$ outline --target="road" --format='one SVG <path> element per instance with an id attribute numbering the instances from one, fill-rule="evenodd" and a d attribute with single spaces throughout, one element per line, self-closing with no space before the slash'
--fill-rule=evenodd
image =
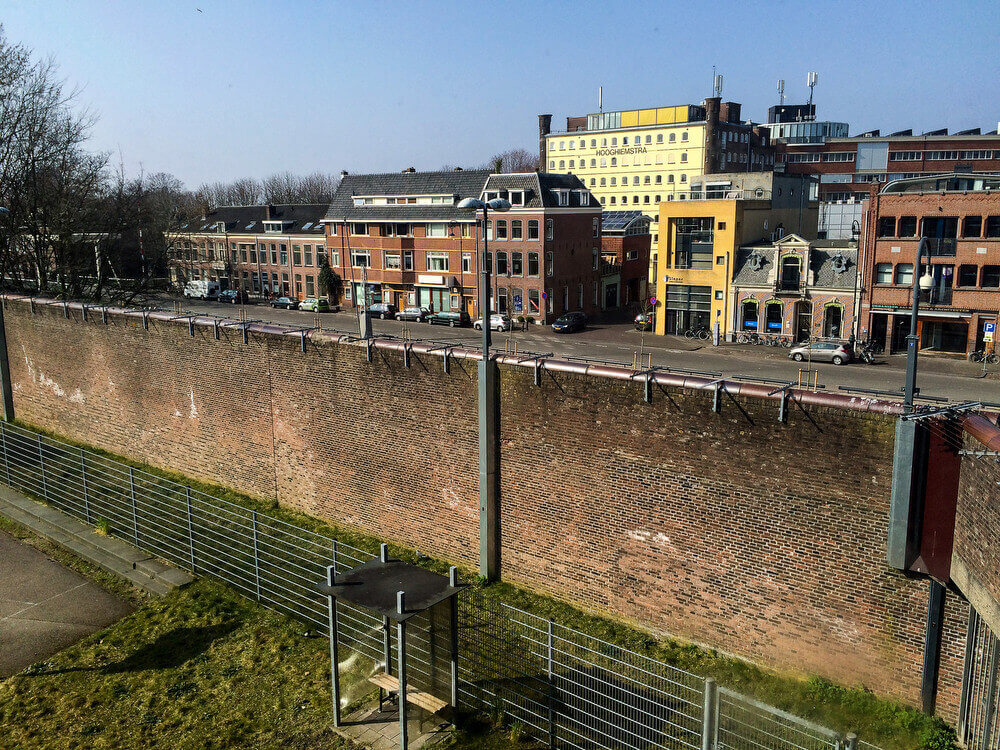
<path id="1" fill-rule="evenodd" d="M 500 351 L 516 345 L 518 352 L 549 353 L 558 357 L 575 357 L 609 361 L 631 367 L 634 358 L 642 351 L 644 362 L 649 355 L 652 365 L 724 374 L 797 381 L 801 370 L 808 366 L 788 360 L 786 350 L 767 347 L 726 344 L 715 348 L 708 342 L 692 342 L 680 337 L 639 333 L 626 323 L 598 323 L 579 333 L 556 335 L 546 326 L 531 326 L 529 330 L 493 334 L 493 346 Z M 943 396 L 953 400 L 971 400 L 1000 403 L 1000 382 L 995 364 L 989 367 L 992 378 L 981 378 L 982 366 L 964 361 L 923 354 L 919 360 L 918 385 L 923 395 Z M 889 391 L 902 390 L 905 373 L 905 355 L 879 356 L 875 365 L 856 363 L 840 367 L 826 363 L 814 363 L 813 368 L 819 371 L 819 383 L 834 392 L 841 386 Z M 354 312 L 328 313 L 319 314 L 275 309 L 261 305 L 249 305 L 245 307 L 247 318 L 299 326 L 311 326 L 321 324 L 323 328 L 356 333 L 359 326 Z M 401 337 L 407 334 L 414 339 L 432 339 L 448 343 L 478 345 L 482 334 L 470 328 L 458 329 L 377 319 L 372 322 L 375 333 Z M 237 308 L 232 305 L 186 300 L 180 304 L 185 311 L 238 317 Z M 160 300 L 157 304 L 169 308 L 171 300 Z"/>

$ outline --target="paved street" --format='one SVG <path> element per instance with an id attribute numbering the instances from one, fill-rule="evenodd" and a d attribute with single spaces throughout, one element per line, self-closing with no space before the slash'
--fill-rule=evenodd
<path id="1" fill-rule="evenodd" d="M 109 593 L 94 583 L 48 558 L 43 553 L 0 531 L 0 557 L 3 573 L 0 577 L 0 678 L 5 678 L 65 648 L 91 633 L 117 620 L 133 611 L 131 604 Z"/>
<path id="2" fill-rule="evenodd" d="M 787 350 L 769 347 L 728 345 L 713 348 L 709 342 L 692 342 L 680 337 L 642 334 L 625 323 L 599 323 L 578 334 L 554 335 L 548 326 L 533 326 L 529 330 L 494 335 L 494 346 L 501 350 L 516 343 L 519 352 L 551 353 L 557 356 L 599 359 L 631 365 L 633 358 L 640 350 L 651 355 L 653 365 L 721 373 L 727 376 L 740 375 L 797 381 L 800 369 L 806 367 L 788 359 Z M 997 365 L 989 366 L 994 378 L 981 378 L 982 366 L 965 361 L 922 354 L 919 361 L 918 384 L 924 395 L 946 396 L 952 399 L 1000 402 L 1000 380 L 996 379 Z M 815 364 L 821 384 L 834 391 L 840 386 L 885 390 L 902 389 L 905 371 L 905 355 L 879 356 L 875 365 L 852 364 L 840 367 L 825 363 Z M 248 318 L 298 325 L 315 325 L 318 318 L 324 328 L 357 332 L 357 319 L 353 312 L 317 314 L 269 308 L 264 305 L 250 305 L 245 307 Z M 400 336 L 407 330 L 412 338 L 476 344 L 482 334 L 470 328 L 460 329 L 376 319 L 372 322 L 376 333 Z M 189 301 L 182 302 L 183 310 L 238 317 L 238 308 L 231 305 Z M 169 308 L 171 300 L 160 300 L 158 304 Z"/>

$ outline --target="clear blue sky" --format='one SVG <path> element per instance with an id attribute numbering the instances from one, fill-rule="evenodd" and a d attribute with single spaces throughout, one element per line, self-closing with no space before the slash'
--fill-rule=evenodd
<path id="1" fill-rule="evenodd" d="M 871 129 L 995 128 L 1000 117 L 1000 2 L 699 2 L 359 2 L 227 2 L 208 0 L 42 2 L 38 0 L 7 0 L 0 15 L 9 38 L 56 58 L 67 81 L 81 88 L 80 100 L 101 117 L 93 132 L 92 147 L 122 153 L 128 168 L 171 172 L 193 187 L 202 182 L 283 171 L 382 171 L 484 163 L 492 153 L 511 147 L 537 148 L 537 113 L 552 113 L 558 128 L 567 116 L 597 111 L 597 85 L 603 85 L 607 110 L 699 102 L 710 93 L 712 65 L 725 76 L 724 97 L 744 103 L 743 115 L 761 121 L 776 98 L 776 79 L 786 79 L 786 101 L 805 101 L 807 71 L 820 73 L 815 99 L 820 118 L 848 121 L 853 133 Z"/>

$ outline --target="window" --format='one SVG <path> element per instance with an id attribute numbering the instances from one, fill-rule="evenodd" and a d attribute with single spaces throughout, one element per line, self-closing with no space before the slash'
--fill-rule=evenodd
<path id="1" fill-rule="evenodd" d="M 365 223 L 352 223 L 351 226 L 350 231 L 352 235 L 363 236 L 368 236 L 368 225 Z"/>
<path id="2" fill-rule="evenodd" d="M 674 176 L 673 174 L 669 174 L 667 180 L 668 184 L 674 183 Z"/>
<path id="3" fill-rule="evenodd" d="M 537 240 L 539 237 L 539 224 L 538 220 L 532 219 L 533 220 L 528 220 L 527 231 L 528 232 L 527 237 L 528 240 Z"/>
<path id="4" fill-rule="evenodd" d="M 554 220 L 550 218 L 546 220 L 546 240 L 552 240 L 554 237 Z"/>
<path id="5" fill-rule="evenodd" d="M 301 246 L 295 245 L 292 246 L 293 256 L 293 265 L 298 266 L 302 266 L 302 255 L 300 247 Z"/>
<path id="6" fill-rule="evenodd" d="M 957 160 L 959 157 L 959 151 L 955 150 L 941 150 L 939 151 L 929 151 L 925 152 L 925 158 L 928 160 Z"/>
<path id="7" fill-rule="evenodd" d="M 413 256 L 413 251 L 404 251 L 403 256 L 403 270 L 412 271 L 414 267 Z"/>
<path id="8" fill-rule="evenodd" d="M 686 174 L 682 174 L 680 177 L 680 182 L 683 183 L 687 183 L 687 176 Z"/>
<path id="9" fill-rule="evenodd" d="M 592 148 L 596 148 L 597 144 L 597 143 L 596 139 L 591 139 L 590 143 L 590 147 Z"/>
<path id="10" fill-rule="evenodd" d="M 356 249 L 352 251 L 352 266 L 357 267 L 371 267 L 370 250 L 366 249 Z"/>
<path id="11" fill-rule="evenodd" d="M 616 167 L 617 165 L 617 158 L 612 156 L 610 166 L 612 167 Z"/>
<path id="12" fill-rule="evenodd" d="M 258 256 L 256 251 L 252 249 L 250 252 L 250 262 L 256 264 L 258 259 Z"/>
<path id="13" fill-rule="evenodd" d="M 889 158 L 890 161 L 920 161 L 922 158 L 922 151 L 896 151 L 890 153 Z"/>
<path id="14" fill-rule="evenodd" d="M 554 275 L 554 253 L 551 251 L 547 251 L 545 254 L 546 272 L 546 276 L 550 277 Z"/>
<path id="15" fill-rule="evenodd" d="M 962 236 L 968 238 L 979 238 L 982 233 L 982 216 L 967 216 L 963 218 Z"/>
<path id="16" fill-rule="evenodd" d="M 850 162 L 855 160 L 856 153 L 852 152 L 828 152 L 822 154 L 822 162 Z"/>
<path id="17" fill-rule="evenodd" d="M 561 169 L 565 169 L 565 160 L 560 160 L 559 163 L 559 168 Z"/>
<path id="18" fill-rule="evenodd" d="M 593 237 L 596 238 L 600 235 L 599 226 L 599 219 L 595 217 L 592 221 L 592 225 Z"/>
<path id="19" fill-rule="evenodd" d="M 989 216 L 986 220 L 985 237 L 988 238 L 1000 238 L 1000 216 Z"/>
<path id="20" fill-rule="evenodd" d="M 528 276 L 538 277 L 540 275 L 539 268 L 539 254 L 536 252 L 528 252 Z"/>
<path id="21" fill-rule="evenodd" d="M 680 161 L 685 164 L 688 160 L 688 156 L 687 152 L 682 152 L 681 154 Z"/>
<path id="22" fill-rule="evenodd" d="M 284 266 L 288 265 L 288 254 L 286 246 L 282 244 L 280 248 L 280 265 Z"/>
<path id="23" fill-rule="evenodd" d="M 315 285 L 314 278 L 312 275 L 308 275 L 305 277 L 306 287 L 306 297 L 313 297 L 315 293 Z"/>
<path id="24" fill-rule="evenodd" d="M 672 143 L 676 142 L 676 133 L 671 132 L 669 135 L 669 142 Z"/>
<path id="25" fill-rule="evenodd" d="M 895 237 L 896 217 L 880 217 L 878 225 L 878 237 Z"/>
<path id="26" fill-rule="evenodd" d="M 643 184 L 647 185 L 651 184 L 651 179 L 650 175 L 645 175 L 644 177 Z"/>
<path id="27" fill-rule="evenodd" d="M 438 252 L 428 251 L 426 255 L 426 270 L 431 271 L 443 271 L 445 272 L 449 270 L 448 256 L 448 252 Z"/>
<path id="28" fill-rule="evenodd" d="M 679 219 L 675 221 L 676 235 L 675 268 L 711 268 L 713 264 L 714 248 L 713 219 L 709 217 Z"/>
<path id="29" fill-rule="evenodd" d="M 523 240 L 523 224 L 522 220 L 511 220 L 511 240 Z"/>
<path id="30" fill-rule="evenodd" d="M 496 220 L 495 237 L 498 240 L 507 240 L 508 236 L 508 228 L 506 220 Z"/>
<path id="31" fill-rule="evenodd" d="M 578 308 L 582 309 L 584 305 L 584 283 L 579 283 L 578 286 Z"/>
<path id="32" fill-rule="evenodd" d="M 504 251 L 498 251 L 496 254 L 496 266 L 498 275 L 506 275 L 509 273 L 508 262 L 508 254 Z"/>
<path id="33" fill-rule="evenodd" d="M 655 177 L 655 184 L 658 185 L 662 184 L 662 175 L 658 173 Z"/>
<path id="34" fill-rule="evenodd" d="M 591 159 L 590 162 L 590 166 L 591 168 L 595 168 L 596 166 L 596 159 Z"/>
<path id="35" fill-rule="evenodd" d="M 569 311 L 569 287 L 564 285 L 563 294 L 563 302 L 562 306 L 564 311 Z"/>
<path id="36" fill-rule="evenodd" d="M 741 326 L 743 330 L 756 331 L 758 328 L 758 303 L 754 300 L 747 300 L 742 303 L 741 314 Z"/>
<path id="37" fill-rule="evenodd" d="M 248 254 L 246 246 L 241 246 L 241 252 L 240 250 L 241 260 L 243 263 L 247 263 L 248 258 Z"/>
<path id="38" fill-rule="evenodd" d="M 895 283 L 901 285 L 912 286 L 913 282 L 913 263 L 901 263 L 896 265 L 895 274 Z"/>
<path id="39" fill-rule="evenodd" d="M 448 229 L 446 223 L 440 222 L 442 223 L 429 223 L 425 225 L 425 236 L 437 238 L 442 237 L 448 237 Z"/>
<path id="40" fill-rule="evenodd" d="M 339 250 L 331 250 L 330 257 L 330 263 L 332 267 L 339 267 L 340 265 Z"/>
<path id="41" fill-rule="evenodd" d="M 462 253 L 462 273 L 470 273 L 472 269 L 471 268 L 471 253 Z"/>
<path id="42" fill-rule="evenodd" d="M 401 267 L 401 256 L 397 253 L 391 253 L 393 254 L 386 253 L 385 258 L 384 266 L 386 270 L 399 270 Z"/>
<path id="43" fill-rule="evenodd" d="M 682 132 L 682 136 L 681 140 L 684 141 L 688 141 L 689 135 L 687 131 Z"/>
<path id="44" fill-rule="evenodd" d="M 898 237 L 914 237 L 917 233 L 917 220 L 915 216 L 903 216 L 899 218 L 898 231 Z"/>
<path id="45" fill-rule="evenodd" d="M 536 315 L 540 313 L 539 294 L 539 290 L 535 289 L 528 289 L 528 311 L 529 315 Z"/>
<path id="46" fill-rule="evenodd" d="M 316 263 L 317 267 L 322 267 L 326 262 L 326 252 L 325 247 L 317 245 L 316 248 Z"/>
<path id="47" fill-rule="evenodd" d="M 575 168 L 575 160 L 571 159 L 569 162 L 568 168 L 571 170 Z"/>
<path id="48" fill-rule="evenodd" d="M 509 196 L 509 201 L 511 205 L 520 206 L 524 205 L 524 191 L 510 191 Z M 585 165 L 582 159 L 580 163 L 581 168 Z M 581 140 L 581 148 L 583 143 Z"/>
<path id="49" fill-rule="evenodd" d="M 959 266 L 958 281 L 958 286 L 963 287 L 972 287 L 976 286 L 978 278 L 978 268 L 976 265 L 964 264 Z"/>
<path id="50" fill-rule="evenodd" d="M 595 247 L 592 251 L 592 269 L 597 270 L 599 266 L 600 258 L 598 250 Z"/>
<path id="51" fill-rule="evenodd" d="M 876 266 L 876 283 L 881 284 L 888 284 L 892 283 L 892 264 L 888 263 L 878 263 Z"/>
<path id="52" fill-rule="evenodd" d="M 982 269 L 982 279 L 981 286 L 984 288 L 996 288 L 1000 287 L 1000 265 L 984 265 Z"/>
<path id="53" fill-rule="evenodd" d="M 657 144 L 662 144 L 663 142 L 663 134 L 661 134 L 663 133 L 657 134 L 656 140 Z"/>
<path id="54" fill-rule="evenodd" d="M 520 276 L 523 274 L 523 256 L 521 252 L 513 252 L 511 255 L 511 275 Z"/>

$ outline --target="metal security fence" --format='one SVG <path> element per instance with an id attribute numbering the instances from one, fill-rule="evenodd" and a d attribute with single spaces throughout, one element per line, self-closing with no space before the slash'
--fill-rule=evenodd
<path id="1" fill-rule="evenodd" d="M 1000 639 L 991 630 L 976 610 L 970 607 L 967 635 L 961 702 L 959 712 L 958 737 L 971 750 L 1000 750 L 1000 659 Z"/>
<path id="2" fill-rule="evenodd" d="M 551 747 L 620 750 L 684 749 L 709 750 L 847 750 L 875 748 L 723 688 L 706 679 L 489 598 L 470 588 L 459 599 L 459 699 L 469 707 L 521 725 L 527 734 Z M 327 601 L 316 589 L 332 559 L 339 574 L 373 557 L 376 553 L 336 542 L 330 537 L 16 425 L 0 422 L 0 480 L 57 508 L 194 573 L 215 577 L 264 605 L 297 618 L 324 633 L 328 627 Z M 379 616 L 344 602 L 337 602 L 341 644 L 379 668 L 399 647 Z M 407 658 L 415 683 L 432 692 L 439 691 L 445 669 L 439 657 L 448 651 L 440 639 L 446 630 L 430 620 L 416 622 L 408 637 Z"/>

